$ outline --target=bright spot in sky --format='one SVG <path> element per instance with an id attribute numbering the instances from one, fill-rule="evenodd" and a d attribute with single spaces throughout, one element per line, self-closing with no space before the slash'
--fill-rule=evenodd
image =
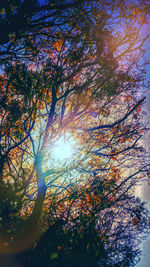
<path id="1" fill-rule="evenodd" d="M 61 137 L 54 145 L 53 150 L 53 154 L 56 159 L 62 161 L 68 159 L 70 159 L 73 155 L 75 151 L 74 150 L 74 142 L 73 138 L 70 137 L 70 138 Z"/>

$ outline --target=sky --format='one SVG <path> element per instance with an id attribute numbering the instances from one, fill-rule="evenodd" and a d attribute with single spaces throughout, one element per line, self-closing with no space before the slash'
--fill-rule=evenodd
<path id="1" fill-rule="evenodd" d="M 141 246 L 142 248 L 142 254 L 140 262 L 135 266 L 138 267 L 150 267 L 150 234 L 149 237 L 143 242 Z M 143 201 L 147 202 L 147 206 L 150 211 L 150 184 L 148 187 L 148 183 L 146 180 L 140 187 L 138 191 L 139 191 L 139 195 L 142 199 Z M 150 87 L 149 87 L 146 93 L 146 103 L 145 101 L 144 111 L 146 111 L 146 115 L 144 117 L 145 121 L 149 121 L 149 123 L 148 127 L 150 128 Z M 144 146 L 146 150 L 150 152 L 150 130 L 146 135 L 144 139 Z M 146 59 L 149 60 L 150 58 L 150 37 L 145 44 L 146 55 Z M 150 64 L 148 65 L 147 66 L 147 80 L 150 80 Z"/>

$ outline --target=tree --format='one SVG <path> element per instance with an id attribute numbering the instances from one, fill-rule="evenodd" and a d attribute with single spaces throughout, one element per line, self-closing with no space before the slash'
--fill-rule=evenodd
<path id="1" fill-rule="evenodd" d="M 135 198 L 134 193 L 136 182 L 144 177 L 149 167 L 145 152 L 140 142 L 142 135 L 146 129 L 146 125 L 142 122 L 141 107 L 145 99 L 137 93 L 143 85 L 144 74 L 143 69 L 138 62 L 144 41 L 147 35 L 141 36 L 141 29 L 145 21 L 145 4 L 128 8 L 128 12 L 124 15 L 122 2 L 118 1 L 101 1 L 56 1 L 46 4 L 31 0 L 31 7 L 28 11 L 28 1 L 7 1 L 2 4 L 1 24 L 5 24 L 7 30 L 1 41 L 1 57 L 4 70 L 1 75 L 1 121 L 0 136 L 1 140 L 0 153 L 1 160 L 0 171 L 2 204 L 0 208 L 2 225 L 2 252 L 12 252 L 16 253 L 33 247 L 20 257 L 25 258 L 26 264 L 40 266 L 45 259 L 45 266 L 60 266 L 60 262 L 66 266 L 70 266 L 70 261 L 74 262 L 77 255 L 81 255 L 77 247 L 82 243 L 82 255 L 81 266 L 84 266 L 86 260 L 94 266 L 100 261 L 102 266 L 115 266 L 123 264 L 127 266 L 134 264 L 138 252 L 135 237 L 147 231 L 149 227 L 149 218 L 146 210 L 140 200 Z M 63 159 L 59 160 L 55 154 L 55 149 L 61 141 L 64 150 L 69 143 L 74 149 L 70 159 L 67 154 Z M 23 19 L 18 23 L 21 14 Z M 38 254 L 42 250 L 42 257 Z M 43 238 L 39 239 L 44 232 Z"/>

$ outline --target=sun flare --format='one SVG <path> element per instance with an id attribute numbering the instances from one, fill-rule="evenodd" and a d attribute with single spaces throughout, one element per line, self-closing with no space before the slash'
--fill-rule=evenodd
<path id="1" fill-rule="evenodd" d="M 74 146 L 74 142 L 73 138 L 70 137 L 65 139 L 64 135 L 63 137 L 62 137 L 54 144 L 53 151 L 53 155 L 57 160 L 62 161 L 69 159 L 71 159 L 75 152 Z"/>

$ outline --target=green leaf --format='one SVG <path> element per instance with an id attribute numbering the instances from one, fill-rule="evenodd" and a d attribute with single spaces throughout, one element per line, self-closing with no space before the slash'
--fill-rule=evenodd
<path id="1" fill-rule="evenodd" d="M 58 256 L 58 254 L 54 252 L 52 254 L 51 252 L 50 259 L 52 260 L 57 258 Z"/>

